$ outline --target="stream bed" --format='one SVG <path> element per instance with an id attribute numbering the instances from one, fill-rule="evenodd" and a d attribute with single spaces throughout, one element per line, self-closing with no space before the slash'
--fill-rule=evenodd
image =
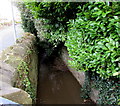
<path id="1" fill-rule="evenodd" d="M 40 67 L 38 82 L 37 94 L 36 103 L 39 104 L 91 104 L 91 106 L 95 103 L 89 99 L 87 100 L 81 98 L 81 87 L 77 81 L 73 76 L 70 71 L 69 71 L 67 67 L 62 60 L 58 57 L 53 56 L 53 57 L 45 59 L 45 60 L 41 62 Z"/>

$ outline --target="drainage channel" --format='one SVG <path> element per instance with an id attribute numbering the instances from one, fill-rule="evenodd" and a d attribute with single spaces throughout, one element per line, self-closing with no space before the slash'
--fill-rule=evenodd
<path id="1" fill-rule="evenodd" d="M 91 106 L 95 103 L 90 100 L 85 100 L 82 98 L 81 97 L 81 87 L 77 81 L 69 71 L 67 67 L 59 57 L 53 56 L 53 57 L 46 59 L 40 64 L 39 78 L 38 82 L 37 99 L 36 97 L 37 102 L 35 103 L 40 104 L 91 104 Z"/>

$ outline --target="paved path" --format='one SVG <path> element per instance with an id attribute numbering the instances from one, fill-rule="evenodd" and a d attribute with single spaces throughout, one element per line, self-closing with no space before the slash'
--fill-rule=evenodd
<path id="1" fill-rule="evenodd" d="M 15 43 L 14 34 L 14 30 L 13 25 L 10 26 L 0 30 L 0 52 L 10 46 L 14 44 Z M 20 38 L 23 34 L 24 32 L 21 26 L 21 24 L 17 24 L 16 26 L 15 24 L 17 38 Z"/>

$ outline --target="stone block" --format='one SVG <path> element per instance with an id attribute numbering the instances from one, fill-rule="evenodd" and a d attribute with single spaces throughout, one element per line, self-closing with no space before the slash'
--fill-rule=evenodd
<path id="1" fill-rule="evenodd" d="M 0 91 L 0 96 L 4 97 L 5 98 L 20 104 L 32 104 L 32 99 L 30 97 L 30 95 L 29 95 L 24 91 L 20 89 L 11 87 L 12 88 L 8 88 L 2 91 Z"/>

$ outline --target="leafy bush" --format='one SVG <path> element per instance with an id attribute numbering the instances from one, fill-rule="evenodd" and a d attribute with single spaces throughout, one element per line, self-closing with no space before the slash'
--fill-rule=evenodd
<path id="1" fill-rule="evenodd" d="M 81 3 L 69 2 L 33 2 L 31 3 L 26 3 L 26 6 L 30 9 L 34 16 L 34 18 L 39 19 L 43 18 L 45 19 L 44 22 L 48 24 L 50 24 L 53 29 L 51 30 L 55 30 L 61 27 L 62 27 L 66 28 L 67 26 L 67 21 L 68 23 L 69 19 L 73 19 L 76 18 L 76 13 L 78 10 L 78 8 L 77 8 L 80 4 Z"/>
<path id="2" fill-rule="evenodd" d="M 73 61 L 70 61 L 71 65 L 77 69 L 77 70 L 88 71 L 92 71 L 97 73 L 101 76 L 100 77 L 106 78 L 110 78 L 114 73 L 119 72 L 120 68 L 120 18 L 119 20 L 120 12 L 119 3 L 108 3 L 108 4 L 104 2 L 96 2 L 94 3 L 88 3 L 82 6 L 79 6 L 79 8 L 81 11 L 81 12 L 77 14 L 77 18 L 75 20 L 71 20 L 69 26 L 69 32 L 67 35 L 67 40 L 66 45 L 68 49 L 70 57 L 73 58 Z M 116 76 L 119 77 L 119 76 L 120 75 Z"/>
<path id="3" fill-rule="evenodd" d="M 48 42 L 53 44 L 54 48 L 55 47 L 62 42 L 64 42 L 66 38 L 65 34 L 64 34 L 67 30 L 67 21 L 68 23 L 69 19 L 73 19 L 76 18 L 76 11 L 77 13 L 79 9 L 77 7 L 82 3 L 68 2 L 32 2 L 30 3 L 25 3 L 25 5 L 26 5 L 29 10 L 30 8 L 31 13 L 32 13 L 34 18 L 41 21 L 42 25 L 38 28 L 37 29 L 38 33 L 43 35 L 38 35 L 42 37 L 39 37 L 39 38 L 43 37 L 43 38 L 47 39 Z"/>
<path id="4" fill-rule="evenodd" d="M 111 104 L 118 105 L 119 101 L 120 102 L 119 98 L 120 100 L 119 93 L 120 95 L 120 91 L 119 88 L 120 84 L 115 82 L 114 80 L 108 81 L 110 80 L 97 79 L 99 80 L 95 80 L 95 85 L 96 83 L 95 87 L 96 85 L 95 89 L 97 87 L 99 90 L 99 99 L 97 101 L 98 104 Z"/>
<path id="5" fill-rule="evenodd" d="M 91 88 L 98 90 L 99 94 L 98 95 L 99 99 L 97 100 L 97 104 L 107 105 L 111 105 L 112 104 L 114 106 L 118 105 L 120 102 L 120 95 L 119 97 L 120 93 L 120 89 L 119 91 L 120 84 L 118 79 L 114 80 L 116 79 L 105 79 L 98 77 L 100 76 L 95 76 L 94 73 L 91 73 L 86 71 L 85 74 L 86 74 L 86 78 L 85 83 L 83 87 L 83 91 L 84 91 L 83 93 L 82 91 L 83 95 L 81 96 L 85 97 L 89 97 L 89 96 L 91 92 Z M 84 92 L 87 94 L 84 95 Z"/>
<path id="6" fill-rule="evenodd" d="M 20 9 L 21 13 L 22 25 L 23 28 L 25 32 L 29 32 L 35 35 L 37 35 L 37 31 L 34 25 L 34 19 L 30 11 L 26 6 L 24 3 L 19 3 L 17 4 L 19 9 Z"/>

